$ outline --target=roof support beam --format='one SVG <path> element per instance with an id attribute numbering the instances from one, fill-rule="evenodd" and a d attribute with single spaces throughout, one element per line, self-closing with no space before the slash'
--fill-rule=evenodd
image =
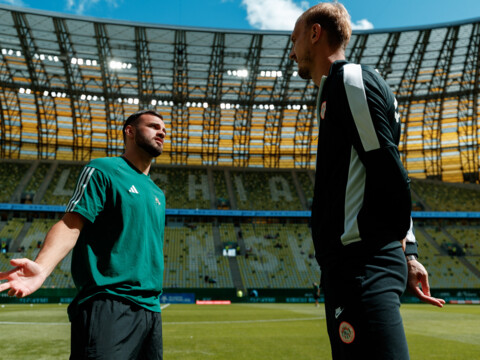
<path id="1" fill-rule="evenodd" d="M 295 124 L 294 147 L 294 151 L 295 167 L 306 168 L 310 168 L 312 160 L 315 158 L 312 147 L 315 145 L 315 141 L 317 137 L 312 134 L 315 127 L 316 105 L 318 93 L 318 88 L 313 86 L 310 81 L 306 81 L 300 97 L 303 103 L 302 107 L 297 112 Z"/>
<path id="2" fill-rule="evenodd" d="M 106 156 L 119 156 L 123 151 L 123 139 L 122 128 L 125 115 L 123 107 L 119 101 L 122 95 L 117 74 L 108 64 L 112 61 L 113 57 L 105 24 L 95 22 L 94 26 L 97 45 L 97 49 L 100 61 L 101 74 L 103 86 L 105 102 L 106 124 Z"/>
<path id="3" fill-rule="evenodd" d="M 356 63 L 360 63 L 362 60 L 363 55 L 368 39 L 369 35 L 368 34 L 365 34 L 361 35 L 356 35 L 354 44 L 351 48 L 350 54 L 345 57 L 351 62 Z"/>
<path id="4" fill-rule="evenodd" d="M 423 117 L 422 136 L 423 148 L 426 176 L 429 178 L 435 178 L 442 179 L 443 170 L 442 167 L 442 123 L 444 104 L 444 89 L 447 87 L 448 77 L 458 35 L 459 27 L 450 27 L 446 33 L 444 40 L 437 59 L 431 81 L 430 80 L 427 93 L 438 95 L 426 102 Z"/>
<path id="5" fill-rule="evenodd" d="M 2 85 L 6 83 L 4 82 L 14 83 L 13 76 L 7 56 L 2 53 L 0 56 L 0 126 L 0 158 L 7 158 L 9 159 L 20 158 L 20 152 L 22 141 L 22 109 L 21 111 L 18 89 Z"/>
<path id="6" fill-rule="evenodd" d="M 249 103 L 249 105 L 244 107 L 242 106 L 235 110 L 234 120 L 233 141 L 233 164 L 237 167 L 242 167 L 250 165 L 250 140 L 252 109 L 252 104 L 255 97 L 255 90 L 261 56 L 263 34 L 254 34 L 252 38 L 246 60 L 246 69 L 248 69 L 248 76 L 241 81 L 238 98 L 240 103 Z"/>
<path id="7" fill-rule="evenodd" d="M 138 94 L 139 101 L 141 109 L 151 108 L 152 106 L 151 101 L 153 98 L 155 90 L 153 76 L 153 71 L 151 63 L 151 55 L 148 48 L 148 41 L 146 31 L 146 29 L 142 27 L 135 27 L 135 38 L 137 61 Z"/>
<path id="8" fill-rule="evenodd" d="M 12 12 L 12 16 L 21 45 L 29 73 L 35 100 L 37 114 L 38 150 L 37 158 L 42 159 L 55 159 L 58 145 L 58 135 L 57 118 L 55 101 L 48 95 L 40 94 L 35 89 L 43 88 L 50 89 L 50 80 L 42 60 L 38 55 L 39 51 L 26 17 L 26 14 L 18 12 Z"/>
<path id="9" fill-rule="evenodd" d="M 380 73 L 385 80 L 392 71 L 392 64 L 395 53 L 397 49 L 399 40 L 400 38 L 401 32 L 393 32 L 395 33 L 390 33 L 380 56 L 375 66 L 375 67 Z"/>
<path id="10" fill-rule="evenodd" d="M 263 167 L 279 168 L 281 155 L 280 149 L 282 145 L 281 140 L 282 128 L 285 111 L 285 106 L 276 106 L 274 110 L 267 110 L 264 128 L 263 159 Z M 283 102 L 287 101 L 290 80 L 293 73 L 293 61 L 289 58 L 290 48 L 290 40 L 287 39 L 281 61 L 280 68 L 282 71 L 282 77 L 276 77 L 270 96 L 269 100 L 270 104 L 276 100 Z"/>
<path id="11" fill-rule="evenodd" d="M 81 68 L 77 63 L 73 64 L 71 60 L 72 57 L 77 57 L 65 20 L 58 18 L 53 18 L 53 22 L 61 54 L 60 60 L 63 62 L 68 88 L 72 90 L 69 94 L 72 120 L 73 154 L 73 160 L 78 161 L 87 161 L 91 159 L 92 155 L 92 116 L 90 104 L 86 99 L 82 99 L 80 93 L 86 93 L 86 84 L 83 77 Z"/>
<path id="12" fill-rule="evenodd" d="M 186 34 L 185 30 L 176 30 L 175 36 L 174 61 L 173 101 L 171 137 L 172 155 L 171 159 L 173 164 L 187 164 L 188 158 L 188 142 L 189 138 L 188 129 L 188 109 L 185 104 L 188 94 L 188 70 L 187 53 Z"/>
<path id="13" fill-rule="evenodd" d="M 396 94 L 397 101 L 399 101 L 399 110 L 403 128 L 401 134 L 400 147 L 403 164 L 408 169 L 408 164 L 406 160 L 408 154 L 408 150 L 406 146 L 408 139 L 408 128 L 409 124 L 410 108 L 412 104 L 414 92 L 424 56 L 430 38 L 431 30 L 418 31 L 419 32 L 416 40 L 406 64 L 407 64 L 402 77 L 395 92 Z"/>
<path id="14" fill-rule="evenodd" d="M 222 95 L 222 87 L 224 68 L 225 34 L 217 32 L 214 36 L 211 59 L 209 68 L 206 92 L 206 99 L 215 99 L 219 100 L 211 105 L 203 111 L 202 144 L 202 163 L 205 165 L 218 165 L 219 153 L 221 109 L 218 103 L 221 99 Z"/>
<path id="15" fill-rule="evenodd" d="M 479 183 L 480 157 L 480 148 L 479 144 L 480 138 L 480 134 L 479 113 L 480 109 L 478 104 L 480 91 L 480 23 L 472 24 L 472 29 L 465 59 L 463 72 L 459 83 L 462 95 L 458 96 L 457 120 L 458 142 L 458 149 L 460 153 L 461 168 L 465 182 L 472 182 Z"/>

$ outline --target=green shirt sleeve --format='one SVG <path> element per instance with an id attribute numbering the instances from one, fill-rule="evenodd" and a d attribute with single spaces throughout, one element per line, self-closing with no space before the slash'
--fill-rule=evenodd
<path id="1" fill-rule="evenodd" d="M 93 223 L 98 214 L 104 209 L 106 200 L 106 194 L 108 190 L 108 181 L 102 172 L 95 168 L 87 165 L 83 169 L 78 179 L 75 191 L 66 208 L 66 212 L 74 212 L 80 214 L 88 220 Z"/>

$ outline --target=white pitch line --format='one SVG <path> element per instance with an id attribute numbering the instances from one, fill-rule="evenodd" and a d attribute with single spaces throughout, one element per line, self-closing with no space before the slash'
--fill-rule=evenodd
<path id="1" fill-rule="evenodd" d="M 325 317 L 316 317 L 312 318 L 300 318 L 278 319 L 253 320 L 245 320 L 223 321 L 206 321 L 184 322 L 167 322 L 163 321 L 163 325 L 184 325 L 207 324 L 224 324 L 247 323 L 259 323 L 280 322 L 303 321 L 321 320 Z"/>
<path id="2" fill-rule="evenodd" d="M 66 323 L 48 322 L 18 322 L 4 321 L 0 321 L 0 325 L 70 325 L 70 322 Z M 166 304 L 162 306 L 161 307 L 162 310 L 169 306 L 171 304 Z"/>
<path id="3" fill-rule="evenodd" d="M 281 322 L 304 321 L 321 320 L 325 317 L 315 317 L 313 318 L 301 318 L 279 319 L 251 320 L 220 321 L 206 321 L 184 322 L 163 322 L 163 325 L 190 325 L 213 324 L 229 324 L 252 323 L 260 323 Z M 0 325 L 51 325 L 56 326 L 60 325 L 64 326 L 71 324 L 68 322 L 63 323 L 57 322 L 22 322 L 4 321 L 0 321 Z"/>
<path id="4" fill-rule="evenodd" d="M 4 321 L 0 321 L 0 325 L 70 325 L 70 322 L 61 323 L 59 322 L 16 322 Z"/>

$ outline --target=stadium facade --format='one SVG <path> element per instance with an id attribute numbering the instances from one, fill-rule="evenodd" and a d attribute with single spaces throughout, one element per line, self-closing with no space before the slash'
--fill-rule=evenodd
<path id="1" fill-rule="evenodd" d="M 295 65 L 289 58 L 290 32 L 241 31 L 176 27 L 95 19 L 0 5 L 0 155 L 2 159 L 46 159 L 86 161 L 92 158 L 121 154 L 123 147 L 121 124 L 127 115 L 141 108 L 154 108 L 164 115 L 170 133 L 164 154 L 159 160 L 162 164 L 313 169 L 316 144 L 315 104 L 316 87 L 298 76 Z M 401 111 L 401 119 L 404 129 L 400 148 L 405 166 L 412 177 L 458 182 L 479 182 L 479 151 L 480 19 L 420 28 L 354 32 L 346 54 L 348 60 L 373 66 L 383 75 L 396 94 Z"/>

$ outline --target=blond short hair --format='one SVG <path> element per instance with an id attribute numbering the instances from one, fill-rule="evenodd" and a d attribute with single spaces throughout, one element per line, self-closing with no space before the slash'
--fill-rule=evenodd
<path id="1" fill-rule="evenodd" d="M 305 27 L 308 28 L 317 23 L 321 25 L 327 32 L 330 46 L 337 48 L 341 47 L 344 51 L 345 50 L 350 40 L 352 31 L 351 22 L 351 18 L 347 10 L 341 3 L 335 1 L 330 3 L 320 3 L 307 10 L 301 17 L 304 22 Z"/>

